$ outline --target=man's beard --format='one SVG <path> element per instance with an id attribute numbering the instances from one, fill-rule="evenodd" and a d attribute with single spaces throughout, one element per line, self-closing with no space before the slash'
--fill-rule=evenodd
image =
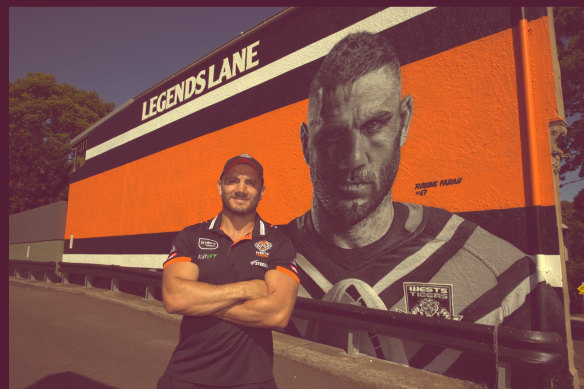
<path id="1" fill-rule="evenodd" d="M 259 195 L 254 199 L 246 198 L 242 197 L 242 199 L 246 199 L 251 200 L 247 206 L 242 208 L 243 207 L 233 207 L 230 203 L 230 199 L 233 198 L 237 199 L 237 196 L 233 197 L 229 197 L 227 194 L 223 193 L 221 197 L 223 206 L 223 209 L 225 209 L 236 215 L 247 215 L 251 213 L 255 213 L 259 202 Z"/>
<path id="2" fill-rule="evenodd" d="M 330 222 L 330 226 L 339 230 L 356 225 L 376 210 L 381 203 L 391 191 L 398 169 L 400 157 L 399 152 L 399 144 L 392 154 L 391 159 L 385 160 L 378 174 L 370 171 L 358 171 L 343 172 L 334 168 L 321 171 L 320 166 L 315 166 L 310 169 L 315 199 L 318 203 Z M 352 201 L 350 197 L 337 190 L 340 181 L 348 183 L 355 183 L 367 185 L 371 189 L 364 199 L 361 197 Z"/>

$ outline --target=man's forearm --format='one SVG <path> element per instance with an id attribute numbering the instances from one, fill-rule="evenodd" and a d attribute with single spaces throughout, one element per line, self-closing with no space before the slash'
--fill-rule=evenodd
<path id="1" fill-rule="evenodd" d="M 263 281 L 245 281 L 229 284 L 215 285 L 202 282 L 178 278 L 174 278 L 170 284 L 170 282 L 163 285 L 162 291 L 164 304 L 166 309 L 169 313 L 173 313 L 194 316 L 201 316 L 210 315 L 238 303 L 261 296 L 261 290 L 258 283 Z"/>
<path id="2" fill-rule="evenodd" d="M 286 274 L 277 270 L 271 270 L 266 273 L 265 279 L 268 290 L 268 295 L 239 303 L 222 310 L 217 311 L 214 316 L 230 322 L 251 327 L 274 328 L 284 328 L 288 324 L 296 299 L 298 288 L 298 284 L 293 278 Z"/>
<path id="3" fill-rule="evenodd" d="M 214 316 L 233 323 L 251 327 L 272 328 L 285 328 L 289 321 L 292 309 L 281 305 L 267 297 L 263 297 L 257 299 L 244 301 L 215 312 Z"/>

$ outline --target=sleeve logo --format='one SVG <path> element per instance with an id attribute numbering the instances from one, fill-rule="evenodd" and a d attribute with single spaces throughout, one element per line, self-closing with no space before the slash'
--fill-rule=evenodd
<path id="1" fill-rule="evenodd" d="M 177 256 L 178 252 L 174 244 L 173 244 L 170 251 L 168 258 L 167 256 L 167 261 Z"/>
<path id="2" fill-rule="evenodd" d="M 198 246 L 200 249 L 207 250 L 213 250 L 218 248 L 218 242 L 214 240 L 205 238 L 199 238 L 198 242 Z"/>

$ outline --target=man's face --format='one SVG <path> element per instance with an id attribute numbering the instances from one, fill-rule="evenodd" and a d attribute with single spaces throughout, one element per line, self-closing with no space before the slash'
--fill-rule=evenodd
<path id="1" fill-rule="evenodd" d="M 301 134 L 305 158 L 309 166 L 315 199 L 319 202 L 322 209 L 339 222 L 340 226 L 353 225 L 362 220 L 376 209 L 385 196 L 389 194 L 398 169 L 401 146 L 405 140 L 412 110 L 411 97 L 407 96 L 400 102 L 401 86 L 389 67 L 384 67 L 368 73 L 357 79 L 354 83 L 340 86 L 329 94 L 312 96 L 309 103 L 308 118 L 308 129 L 304 129 Z"/>
<path id="2" fill-rule="evenodd" d="M 257 206 L 263 195 L 265 189 L 260 178 L 255 169 L 247 164 L 241 163 L 230 168 L 224 175 L 218 184 L 218 190 L 222 199 L 223 209 L 231 212 L 237 215 L 245 215 L 256 212 Z"/>

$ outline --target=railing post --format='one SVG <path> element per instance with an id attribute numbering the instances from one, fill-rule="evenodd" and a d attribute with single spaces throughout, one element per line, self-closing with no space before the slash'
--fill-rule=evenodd
<path id="1" fill-rule="evenodd" d="M 113 277 L 111 280 L 110 289 L 113 292 L 119 292 L 119 282 L 120 282 L 118 278 Z"/>
<path id="2" fill-rule="evenodd" d="M 359 354 L 359 337 L 360 333 L 357 331 L 349 331 L 347 337 L 348 346 L 347 347 L 347 351 L 348 355 L 352 358 L 357 358 Z"/>
<path id="3" fill-rule="evenodd" d="M 496 365 L 497 371 L 497 389 L 511 389 L 511 367 L 509 363 L 499 361 L 497 367 Z"/>
<path id="4" fill-rule="evenodd" d="M 69 274 L 70 273 L 62 271 L 62 283 L 65 284 L 69 284 Z"/>
<path id="5" fill-rule="evenodd" d="M 150 300 L 154 299 L 154 294 L 153 292 L 154 286 L 150 284 L 147 284 L 145 288 L 145 298 L 146 300 Z"/>
<path id="6" fill-rule="evenodd" d="M 93 276 L 89 274 L 85 274 L 85 287 L 89 287 L 89 288 L 93 286 L 92 281 Z"/>
<path id="7" fill-rule="evenodd" d="M 359 353 L 359 343 L 360 345 L 359 333 L 358 331 L 350 330 L 349 331 L 347 335 L 347 351 L 348 355 L 352 358 L 357 358 Z M 357 302 L 352 302 L 351 305 L 360 306 L 361 306 L 361 304 Z"/>

